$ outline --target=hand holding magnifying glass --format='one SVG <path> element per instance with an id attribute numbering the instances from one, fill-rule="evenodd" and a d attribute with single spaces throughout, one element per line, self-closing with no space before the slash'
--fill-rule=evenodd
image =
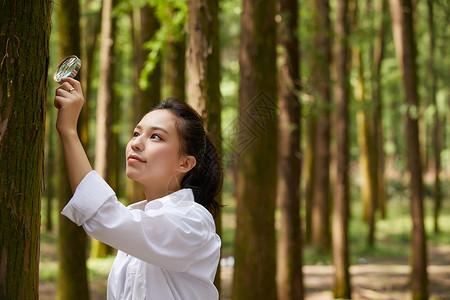
<path id="1" fill-rule="evenodd" d="M 58 131 L 60 135 L 64 135 L 67 133 L 76 132 L 78 118 L 84 102 L 83 94 L 80 82 L 74 79 L 81 67 L 81 61 L 76 55 L 71 55 L 63 60 L 54 73 L 54 80 L 61 84 L 56 90 L 54 104 L 58 111 L 58 115 L 56 125 Z"/>
<path id="2" fill-rule="evenodd" d="M 60 64 L 57 68 L 55 72 L 53 77 L 55 81 L 61 84 L 61 80 L 68 77 L 73 78 L 76 76 L 79 71 L 81 67 L 81 61 L 77 56 L 73 55 L 66 57 Z"/>

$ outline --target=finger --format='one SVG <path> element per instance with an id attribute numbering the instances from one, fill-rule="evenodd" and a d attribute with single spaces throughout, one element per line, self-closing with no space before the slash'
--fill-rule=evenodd
<path id="1" fill-rule="evenodd" d="M 74 88 L 68 83 L 62 83 L 56 90 L 56 92 L 61 91 L 68 91 L 66 92 L 71 91 L 69 90 Z"/>
<path id="2" fill-rule="evenodd" d="M 64 102 L 64 98 L 59 96 L 56 96 L 54 99 L 54 106 L 58 109 L 62 108 Z"/>
<path id="3" fill-rule="evenodd" d="M 55 94 L 58 96 L 64 96 L 68 97 L 66 96 L 70 95 L 70 91 L 67 90 L 63 88 L 58 88 L 60 89 L 57 89 Z"/>
<path id="4" fill-rule="evenodd" d="M 70 86 L 69 89 L 70 91 L 74 91 L 71 89 L 74 88 L 78 93 L 82 93 L 82 90 L 80 82 L 78 80 L 68 77 L 62 79 L 63 82 L 68 84 Z"/>

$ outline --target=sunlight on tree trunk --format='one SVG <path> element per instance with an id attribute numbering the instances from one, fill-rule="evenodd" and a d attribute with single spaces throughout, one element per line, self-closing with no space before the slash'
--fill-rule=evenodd
<path id="1" fill-rule="evenodd" d="M 359 104 L 359 108 L 357 112 L 357 140 L 359 152 L 358 154 L 359 166 L 359 173 L 361 197 L 363 204 L 363 216 L 368 225 L 368 245 L 373 246 L 375 238 L 375 202 L 374 191 L 375 187 L 373 183 L 371 169 L 370 149 L 371 145 L 370 140 L 372 135 L 370 130 L 367 109 L 365 105 L 365 86 L 363 76 L 362 54 L 361 49 L 355 45 L 353 53 L 353 59 L 355 67 L 358 71 L 357 81 L 355 89 L 355 99 Z"/>
<path id="2" fill-rule="evenodd" d="M 349 4 L 354 9 L 355 1 L 350 1 L 346 0 L 338 2 L 337 11 L 337 17 L 335 29 L 336 36 L 335 55 L 335 81 L 336 121 L 336 184 L 334 196 L 332 241 L 334 270 L 334 277 L 333 294 L 335 298 L 351 299 L 351 290 L 349 268 L 348 237 L 349 199 L 349 135 L 348 131 L 350 119 L 349 116 L 350 84 L 349 79 L 350 75 L 351 55 L 348 41 L 351 11 L 349 11 Z"/>

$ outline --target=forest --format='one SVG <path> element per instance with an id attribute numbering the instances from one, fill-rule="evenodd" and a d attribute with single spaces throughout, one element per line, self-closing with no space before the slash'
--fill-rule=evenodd
<path id="1" fill-rule="evenodd" d="M 0 8 L 0 299 L 106 299 L 106 282 L 117 250 L 92 238 L 60 213 L 72 195 L 56 125 L 54 72 L 65 56 L 76 55 L 83 61 L 76 77 L 81 83 L 86 101 L 78 123 L 78 134 L 93 167 L 115 191 L 120 201 L 126 205 L 145 199 L 140 187 L 125 176 L 125 148 L 140 117 L 166 98 L 175 97 L 190 104 L 204 119 L 206 131 L 219 151 L 225 179 L 217 200 L 224 206 L 215 223 L 222 241 L 221 258 L 214 283 L 222 299 L 450 299 L 450 55 L 450 2 L 446 0 L 186 0 L 98 0 L 20 1 L 4 0 Z"/>

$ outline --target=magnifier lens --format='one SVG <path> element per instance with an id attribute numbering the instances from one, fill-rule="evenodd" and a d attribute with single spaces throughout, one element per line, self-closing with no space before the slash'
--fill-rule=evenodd
<path id="1" fill-rule="evenodd" d="M 61 83 L 61 80 L 68 77 L 73 78 L 76 76 L 81 67 L 81 61 L 77 56 L 73 55 L 66 57 L 60 64 L 56 70 L 54 74 L 54 80 L 59 83 Z"/>

